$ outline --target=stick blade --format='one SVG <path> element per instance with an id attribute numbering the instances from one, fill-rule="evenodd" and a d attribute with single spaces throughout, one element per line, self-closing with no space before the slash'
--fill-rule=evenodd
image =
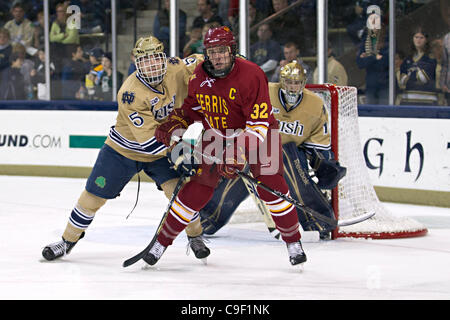
<path id="1" fill-rule="evenodd" d="M 339 220 L 338 223 L 338 227 L 341 227 L 356 224 L 364 221 L 374 216 L 375 214 L 375 212 L 370 212 L 365 214 L 357 216 L 358 217 L 351 218 L 344 220 Z"/>

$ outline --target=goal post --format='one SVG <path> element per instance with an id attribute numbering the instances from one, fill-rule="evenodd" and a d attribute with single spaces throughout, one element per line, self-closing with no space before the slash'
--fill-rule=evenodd
<path id="1" fill-rule="evenodd" d="M 330 116 L 332 150 L 340 164 L 347 168 L 347 174 L 332 191 L 331 199 L 333 208 L 337 219 L 347 219 L 375 211 L 375 216 L 363 222 L 348 226 L 338 228 L 332 232 L 332 239 L 342 237 L 350 237 L 380 239 L 389 239 L 422 236 L 427 233 L 426 227 L 411 218 L 394 216 L 379 200 L 370 179 L 363 155 L 360 138 L 359 130 L 357 96 L 357 88 L 348 86 L 337 86 L 330 84 L 310 84 L 305 87 L 320 96 L 324 101 Z"/>

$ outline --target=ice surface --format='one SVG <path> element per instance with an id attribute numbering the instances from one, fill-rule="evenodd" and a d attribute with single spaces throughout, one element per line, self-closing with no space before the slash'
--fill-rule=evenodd
<path id="1" fill-rule="evenodd" d="M 142 261 L 127 268 L 121 266 L 123 261 L 142 250 L 152 237 L 168 201 L 153 183 L 142 183 L 137 207 L 127 220 L 136 198 L 137 182 L 131 182 L 117 199 L 111 200 L 98 212 L 86 235 L 67 257 L 53 262 L 44 261 L 40 254 L 45 245 L 59 240 L 66 225 L 69 215 L 85 184 L 85 179 L 0 176 L 0 299 L 151 299 L 166 300 L 175 299 L 214 300 L 234 299 L 268 300 L 395 299 L 450 299 L 450 209 L 431 207 L 384 203 L 395 215 L 413 217 L 429 228 L 428 236 L 418 238 L 387 240 L 342 239 L 332 241 L 308 242 L 303 245 L 309 259 L 301 273 L 290 265 L 284 243 L 271 238 L 262 222 L 229 224 L 214 236 L 207 238 L 212 252 L 205 266 L 191 254 L 186 256 L 186 235 L 182 233 L 154 267 L 145 268 Z"/>

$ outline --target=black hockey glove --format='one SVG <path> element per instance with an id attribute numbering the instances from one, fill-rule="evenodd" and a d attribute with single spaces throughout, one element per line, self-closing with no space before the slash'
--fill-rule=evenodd
<path id="1" fill-rule="evenodd" d="M 198 167 L 199 165 L 195 162 L 195 158 L 193 154 L 191 153 L 186 153 L 179 155 L 173 154 L 169 154 L 168 156 L 168 160 L 171 165 L 171 168 L 178 172 L 181 175 L 190 176 L 194 176 L 197 172 Z"/>

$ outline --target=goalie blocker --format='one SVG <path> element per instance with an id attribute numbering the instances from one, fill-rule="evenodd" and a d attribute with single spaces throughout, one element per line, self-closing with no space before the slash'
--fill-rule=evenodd
<path id="1" fill-rule="evenodd" d="M 288 185 L 291 197 L 317 212 L 334 220 L 335 219 L 334 212 L 330 203 L 326 196 L 321 189 L 330 189 L 334 188 L 342 177 L 345 176 L 346 168 L 340 166 L 333 158 L 331 151 L 319 151 L 312 149 L 297 148 L 294 142 L 283 144 L 284 177 Z M 240 179 L 223 179 L 216 189 L 212 198 L 200 212 L 201 221 L 204 234 L 211 235 L 215 233 L 225 225 L 230 219 L 240 204 L 247 198 L 249 194 L 244 182 Z M 312 217 L 299 208 L 296 208 L 300 223 L 305 231 L 319 231 L 321 237 L 325 237 L 335 228 L 327 224 Z M 313 180 L 309 174 L 308 165 L 309 160 L 317 178 L 319 179 L 317 185 Z"/>

